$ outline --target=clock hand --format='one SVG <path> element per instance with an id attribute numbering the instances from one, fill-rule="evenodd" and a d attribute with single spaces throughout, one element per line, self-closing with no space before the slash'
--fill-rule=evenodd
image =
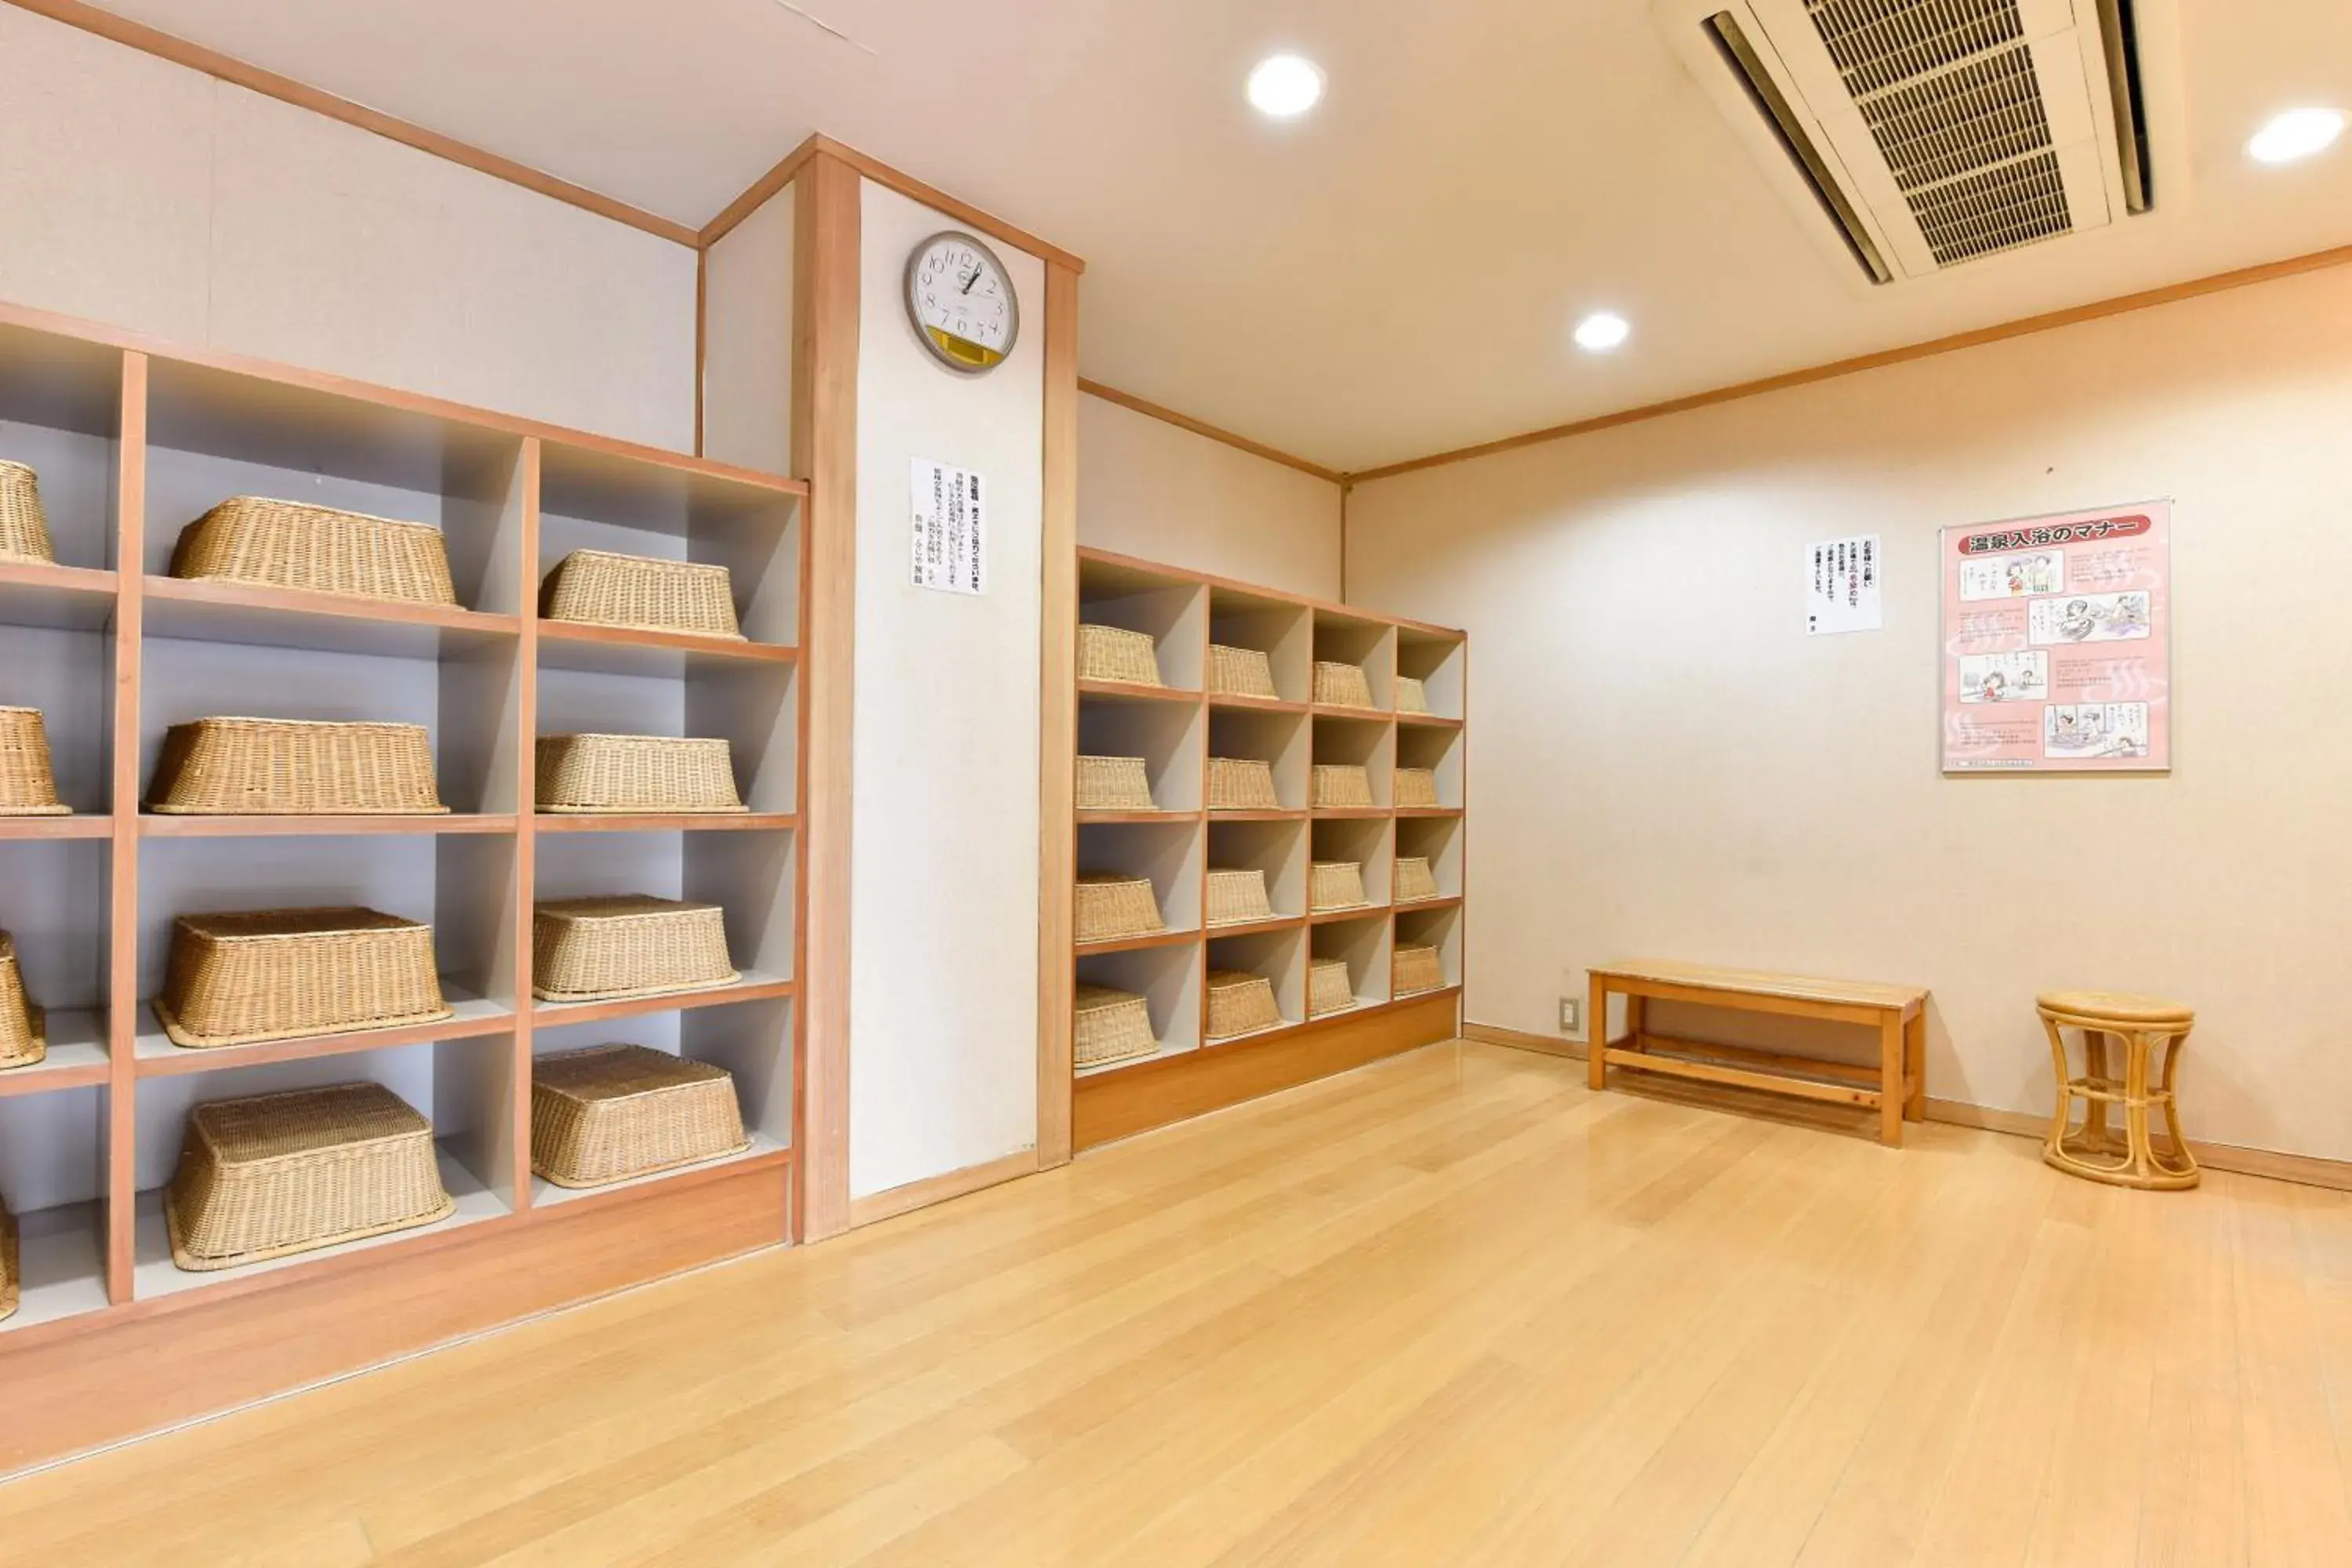
<path id="1" fill-rule="evenodd" d="M 960 292 L 968 295 L 982 271 L 979 267 L 975 266 L 971 275 L 964 283 Z"/>

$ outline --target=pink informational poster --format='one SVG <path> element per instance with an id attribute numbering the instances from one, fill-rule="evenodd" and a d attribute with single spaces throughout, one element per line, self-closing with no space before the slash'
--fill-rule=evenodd
<path id="1" fill-rule="evenodd" d="M 2158 772 L 2169 768 L 2169 504 L 2155 500 L 2098 510 L 1942 531 L 1943 767 L 1946 772 Z"/>

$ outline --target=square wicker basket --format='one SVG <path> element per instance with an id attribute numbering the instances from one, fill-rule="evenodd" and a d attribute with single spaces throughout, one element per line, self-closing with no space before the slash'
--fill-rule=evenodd
<path id="1" fill-rule="evenodd" d="M 433 1223 L 453 1214 L 456 1205 L 441 1180 L 430 1122 L 391 1090 L 367 1081 L 198 1105 L 188 1117 L 179 1164 L 163 1199 L 173 1262 L 184 1271 L 213 1271 Z"/>
<path id="2" fill-rule="evenodd" d="M 1393 899 L 1400 903 L 1436 899 L 1443 896 L 1427 857 L 1398 856 L 1394 861 Z"/>
<path id="3" fill-rule="evenodd" d="M 1077 760 L 1076 808 L 1083 811 L 1150 811 L 1157 808 L 1150 792 L 1146 759 L 1137 757 L 1080 756 Z"/>
<path id="4" fill-rule="evenodd" d="M 1275 918 L 1263 868 L 1209 868 L 1206 879 L 1207 925 L 1217 926 L 1263 921 Z"/>
<path id="5" fill-rule="evenodd" d="M 1349 764 L 1315 764 L 1312 769 L 1312 805 L 1318 809 L 1360 809 L 1372 807 L 1373 802 L 1367 767 Z"/>
<path id="6" fill-rule="evenodd" d="M 750 1148 L 731 1076 L 720 1068 L 635 1045 L 612 1044 L 540 1058 L 531 1067 L 531 1167 L 538 1175 L 562 1188 L 589 1188 L 727 1157 Z"/>
<path id="7" fill-rule="evenodd" d="M 1371 708 L 1373 701 L 1366 671 L 1355 664 L 1333 661 L 1317 661 L 1313 668 L 1313 701 L 1318 705 Z"/>
<path id="8" fill-rule="evenodd" d="M 1210 810 L 1276 810 L 1280 808 L 1270 762 L 1255 759 L 1213 757 L 1207 758 L 1206 785 L 1208 805 Z"/>
<path id="9" fill-rule="evenodd" d="M 1392 994 L 1400 997 L 1441 988 L 1445 984 L 1439 952 L 1435 946 L 1401 943 L 1394 948 L 1392 957 Z"/>
<path id="10" fill-rule="evenodd" d="M 241 496 L 222 502 L 184 530 L 176 543 L 169 574 L 183 579 L 215 579 L 371 599 L 451 605 L 457 603 L 442 532 L 436 527 L 281 500 Z"/>
<path id="11" fill-rule="evenodd" d="M 1317 960 L 1310 963 L 1308 1012 L 1310 1017 L 1345 1011 L 1357 1005 L 1348 963 L 1343 960 Z"/>
<path id="12" fill-rule="evenodd" d="M 730 572 L 725 566 L 580 549 L 566 556 L 546 578 L 541 593 L 541 616 L 547 620 L 643 630 L 683 633 L 743 641 L 735 606 Z"/>
<path id="13" fill-rule="evenodd" d="M 1157 659 L 1156 642 L 1150 635 L 1122 628 L 1082 623 L 1079 627 L 1079 679 L 1158 687 L 1163 685 Z"/>
<path id="14" fill-rule="evenodd" d="M 1250 972 L 1212 970 L 1207 976 L 1207 1038 L 1213 1041 L 1224 1040 L 1277 1026 L 1283 1022 L 1271 980 Z"/>
<path id="15" fill-rule="evenodd" d="M 183 916 L 174 921 L 163 994 L 152 1004 L 158 1020 L 175 1045 L 198 1049 L 429 1022 L 452 1016 L 438 981 L 431 926 L 366 909 L 330 908 Z"/>
<path id="16" fill-rule="evenodd" d="M 1076 989 L 1073 1061 L 1076 1068 L 1096 1067 L 1157 1054 L 1159 1045 L 1152 1035 L 1147 999 L 1140 995 L 1110 988 L 1080 984 Z"/>
<path id="17" fill-rule="evenodd" d="M 1360 861 L 1312 862 L 1310 868 L 1310 910 L 1319 912 L 1361 907 L 1370 903 Z"/>
<path id="18" fill-rule="evenodd" d="M 172 726 L 165 733 L 146 806 L 164 815 L 440 815 L 449 810 L 438 798 L 429 735 L 424 726 L 401 723 L 317 722 L 222 717 Z"/>
<path id="19" fill-rule="evenodd" d="M 25 986 L 12 937 L 0 930 L 0 1072 L 32 1066 L 47 1058 L 47 1044 L 44 1011 L 31 1000 Z"/>
<path id="20" fill-rule="evenodd" d="M 1429 712 L 1424 682 L 1419 679 L 1399 675 L 1395 679 L 1395 710 L 1401 713 L 1425 714 Z"/>
<path id="21" fill-rule="evenodd" d="M 1213 694 L 1274 700 L 1279 697 L 1271 673 L 1270 658 L 1265 651 L 1213 644 L 1208 648 L 1209 690 Z"/>
<path id="22" fill-rule="evenodd" d="M 739 814 L 747 810 L 738 792 L 729 743 L 723 740 L 600 734 L 541 736 L 537 741 L 535 796 L 539 811 L 558 815 L 667 814 Z"/>
<path id="23" fill-rule="evenodd" d="M 60 802 L 56 786 L 43 716 L 39 710 L 27 707 L 0 707 L 0 816 L 70 816 L 70 808 Z"/>
<path id="24" fill-rule="evenodd" d="M 17 1225 L 4 1198 L 0 1198 L 0 1321 L 5 1321 L 18 1310 L 21 1298 L 21 1258 Z"/>
<path id="25" fill-rule="evenodd" d="M 36 470 L 22 463 L 0 460 L 0 559 L 55 563 L 54 549 L 39 492 Z"/>
<path id="26" fill-rule="evenodd" d="M 1074 932 L 1078 942 L 1097 942 L 1158 933 L 1167 930 L 1151 879 L 1116 873 L 1081 873 L 1076 879 Z"/>
<path id="27" fill-rule="evenodd" d="M 1399 767 L 1393 773 L 1394 805 L 1399 808 L 1432 808 L 1440 805 L 1435 773 L 1432 769 Z"/>
<path id="28" fill-rule="evenodd" d="M 626 895 L 538 903 L 533 910 L 533 995 L 551 1002 L 585 1002 L 693 991 L 731 984 L 741 979 L 728 953 L 723 910 L 717 905 L 675 901 L 646 896 Z"/>

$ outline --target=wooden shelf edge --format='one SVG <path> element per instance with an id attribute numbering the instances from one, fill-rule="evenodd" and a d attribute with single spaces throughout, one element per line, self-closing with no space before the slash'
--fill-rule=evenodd
<path id="1" fill-rule="evenodd" d="M 1310 712 L 1311 704 L 1275 699 L 1265 699 L 1226 694 L 1210 693 L 1207 703 L 1213 709 L 1291 715 L 1301 715 Z"/>
<path id="2" fill-rule="evenodd" d="M 761 1171 L 783 1169 L 793 1164 L 793 1150 L 787 1147 L 761 1149 L 601 1188 L 579 1191 L 559 1201 L 549 1202 L 537 1195 L 535 1184 L 532 1197 L 522 1211 L 527 1223 L 542 1223 L 553 1216 L 670 1196 L 717 1182 Z M 544 1179 L 533 1174 L 534 1184 Z"/>
<path id="3" fill-rule="evenodd" d="M 1349 909 L 1316 911 L 1310 913 L 1307 919 L 1309 925 L 1318 926 L 1384 917 L 1391 913 L 1394 906 L 1390 901 L 1381 901 Z"/>
<path id="4" fill-rule="evenodd" d="M 1185 946 L 1198 943 L 1205 938 L 1202 930 L 1197 929 L 1166 931 L 1134 937 L 1117 938 L 1097 942 L 1079 942 L 1074 944 L 1074 954 L 1080 958 L 1103 954 Z"/>
<path id="5" fill-rule="evenodd" d="M 657 832 L 791 831 L 800 826 L 800 816 L 793 813 L 574 814 L 534 813 L 531 820 L 538 834 Z"/>
<path id="6" fill-rule="evenodd" d="M 688 1011 L 709 1007 L 789 998 L 797 994 L 797 982 L 785 979 L 761 979 L 722 987 L 600 1002 L 565 1004 L 534 999 L 530 1017 L 534 1028 L 601 1022 L 673 1011 Z"/>
<path id="7" fill-rule="evenodd" d="M 142 592 L 146 598 L 165 603 L 299 615 L 322 620 L 466 632 L 491 638 L 520 638 L 521 617 L 444 605 L 373 599 L 209 579 L 193 580 L 149 574 L 143 580 Z"/>
<path id="8" fill-rule="evenodd" d="M 1422 1005 L 1461 992 L 1461 985 L 1457 984 L 1381 1001 L 1362 1003 L 1345 1010 L 1284 1024 L 1246 1035 L 1211 1042 L 1099 1069 L 1083 1070 L 1073 1077 L 1080 1083 L 1163 1071 L 1195 1059 L 1229 1054 L 1240 1047 L 1255 1047 L 1347 1022 L 1360 1021 Z"/>
<path id="9" fill-rule="evenodd" d="M 322 1058 L 367 1051 L 488 1037 L 512 1032 L 517 1016 L 502 1004 L 490 1003 L 496 1013 L 477 1013 L 430 1023 L 373 1030 L 351 1031 L 210 1048 L 171 1047 L 171 1053 L 133 1051 L 133 1074 L 141 1079 L 176 1077 L 294 1060 Z M 161 1029 L 148 1030 L 153 1016 L 142 1005 L 141 1037 L 154 1038 Z M 461 998 L 470 1004 L 483 999 Z"/>
<path id="10" fill-rule="evenodd" d="M 542 643 L 681 653 L 693 657 L 746 664 L 791 664 L 799 661 L 798 645 L 772 644 L 687 633 L 592 625 L 543 618 L 538 620 L 538 635 Z M 544 652 L 540 662 L 548 663 Z"/>
<path id="11" fill-rule="evenodd" d="M 97 840 L 111 837 L 113 818 L 108 815 L 77 815 L 61 816 L 0 816 L 0 842 L 49 842 Z"/>
<path id="12" fill-rule="evenodd" d="M 1206 814 L 1193 811 L 1156 811 L 1147 812 L 1090 811 L 1081 810 L 1076 814 L 1076 821 L 1079 826 L 1134 824 L 1139 825 L 1191 823 L 1201 821 Z"/>
<path id="13" fill-rule="evenodd" d="M 119 594 L 120 577 L 115 571 L 9 558 L 0 560 L 0 587 L 39 589 L 68 595 L 112 599 Z"/>
<path id="14" fill-rule="evenodd" d="M 1309 925 L 1309 917 L 1303 916 L 1277 916 L 1266 920 L 1204 927 L 1203 933 L 1207 940 L 1213 941 L 1230 937 L 1243 937 L 1300 929 Z"/>
<path id="15" fill-rule="evenodd" d="M 167 838 L 482 835 L 510 835 L 518 831 L 519 820 L 515 814 L 473 814 L 374 816 L 181 816 L 143 812 L 139 820 L 139 833 L 142 838 Z"/>
<path id="16" fill-rule="evenodd" d="M 1156 703 L 1175 706 L 1198 707 L 1203 700 L 1201 691 L 1106 680 L 1080 679 L 1076 684 L 1077 695 L 1111 700 Z"/>

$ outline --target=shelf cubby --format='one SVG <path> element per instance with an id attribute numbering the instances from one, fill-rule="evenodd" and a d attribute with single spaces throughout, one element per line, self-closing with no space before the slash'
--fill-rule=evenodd
<path id="1" fill-rule="evenodd" d="M 1143 757 L 1155 810 L 1194 814 L 1202 810 L 1207 724 L 1203 709 L 1196 704 L 1178 704 L 1112 695 L 1082 693 L 1078 700 L 1078 751 L 1084 755 Z"/>
<path id="2" fill-rule="evenodd" d="M 66 1062 L 89 1066 L 85 1047 L 93 1027 L 84 1016 L 103 1013 L 107 1006 L 112 882 L 110 842 L 98 839 L 0 841 L 0 931 L 8 931 L 16 948 L 19 971 L 31 999 L 48 1012 L 52 1019 L 50 1061 L 0 1075 L 0 1079 L 27 1080 L 26 1076 L 59 1071 Z"/>
<path id="3" fill-rule="evenodd" d="M 1313 611 L 1298 604 L 1233 587 L 1213 586 L 1210 590 L 1210 641 L 1221 645 L 1266 653 L 1278 702 L 1303 706 L 1311 700 L 1311 668 L 1315 655 Z M 1218 697 L 1220 702 L 1236 700 Z"/>
<path id="4" fill-rule="evenodd" d="M 1435 946 L 1439 951 L 1441 966 L 1446 986 L 1459 986 L 1463 981 L 1461 943 L 1462 912 L 1458 903 L 1446 906 L 1414 910 L 1399 910 L 1394 918 L 1394 942 L 1399 945 L 1410 944 Z"/>
<path id="5" fill-rule="evenodd" d="M 1395 735 L 1394 762 L 1397 767 L 1429 769 L 1434 773 L 1439 807 L 1459 810 L 1464 803 L 1464 731 L 1458 728 L 1399 725 Z"/>
<path id="6" fill-rule="evenodd" d="M 1463 888 L 1463 826 L 1459 817 L 1399 817 L 1395 827 L 1394 851 L 1397 856 L 1423 858 L 1428 861 L 1443 898 L 1460 899 Z"/>
<path id="7" fill-rule="evenodd" d="M 1203 877 L 1202 837 L 1198 822 L 1082 825 L 1076 830 L 1076 869 L 1081 873 L 1110 873 L 1150 878 L 1169 936 L 1080 944 L 1081 952 L 1129 945 L 1156 945 L 1177 939 L 1177 933 L 1196 933 L 1202 929 Z"/>
<path id="8" fill-rule="evenodd" d="M 538 736 L 603 733 L 725 740 L 729 744 L 738 791 L 746 808 L 762 816 L 790 815 L 797 809 L 798 749 L 798 673 L 796 665 L 695 663 L 674 674 L 641 669 L 627 673 L 548 666 L 543 657 L 538 677 Z"/>
<path id="9" fill-rule="evenodd" d="M 1077 1070 L 1081 1077 L 1117 1071 L 1200 1049 L 1205 1023 L 1202 943 L 1195 939 L 1186 943 L 1125 952 L 1079 955 L 1076 961 L 1076 983 L 1082 985 L 1099 985 L 1144 996 L 1148 1006 L 1153 1036 L 1160 1047 L 1156 1056 Z"/>
<path id="10" fill-rule="evenodd" d="M 1259 975 L 1271 982 L 1282 1022 L 1267 1028 L 1213 1040 L 1203 1038 L 1212 1047 L 1236 1044 L 1306 1022 L 1307 976 L 1306 965 L 1307 934 L 1303 928 L 1295 928 L 1210 937 L 1206 963 L 1209 971 L 1241 971 Z"/>
<path id="11" fill-rule="evenodd" d="M 36 470 L 57 566 L 66 570 L 47 584 L 69 598 L 75 573 L 110 574 L 116 569 L 114 515 L 119 477 L 122 402 L 122 356 L 118 350 L 0 323 L 0 459 L 25 464 Z M 31 567 L 17 590 L 38 584 L 45 569 Z M 13 606 L 0 597 L 0 620 L 14 620 Z"/>
<path id="12" fill-rule="evenodd" d="M 1354 664 L 1365 671 L 1371 699 L 1370 710 L 1384 713 L 1393 710 L 1398 629 L 1391 623 L 1323 606 L 1314 611 L 1313 656 L 1315 661 Z M 1328 710 L 1357 711 L 1352 706 L 1318 705 Z"/>
<path id="13" fill-rule="evenodd" d="M 1310 959 L 1323 961 L 1340 960 L 1348 963 L 1350 986 L 1359 1007 L 1380 1005 L 1391 999 L 1391 921 L 1386 912 L 1377 910 L 1313 926 L 1309 935 Z"/>
<path id="14" fill-rule="evenodd" d="M 1429 721 L 1458 723 L 1465 719 L 1467 643 L 1459 636 L 1408 627 L 1400 629 L 1396 650 L 1397 673 L 1423 681 Z M 1414 722 L 1423 716 L 1406 715 L 1406 722 Z"/>
<path id="15" fill-rule="evenodd" d="M 18 1311 L 0 1323 L 0 1344 L 7 1334 L 105 1308 L 109 1302 L 104 1267 L 107 1090 L 86 1085 L 45 1095 L 0 1097 L 0 1189 L 19 1226 L 22 1291 Z"/>
<path id="16" fill-rule="evenodd" d="M 1205 672 L 1207 633 L 1207 590 L 1200 584 L 1121 565 L 1082 562 L 1079 572 L 1079 617 L 1082 624 L 1113 626 L 1152 636 L 1161 683 L 1173 691 L 1197 696 L 1202 689 Z"/>
<path id="17" fill-rule="evenodd" d="M 1299 922 L 1307 916 L 1308 825 L 1302 819 L 1287 821 L 1212 821 L 1208 826 L 1208 867 L 1212 869 L 1255 869 L 1264 873 L 1274 921 Z"/>
<path id="18" fill-rule="evenodd" d="M 1312 721 L 1311 760 L 1314 765 L 1361 766 L 1367 771 L 1372 804 L 1369 808 L 1316 806 L 1317 812 L 1386 814 L 1393 807 L 1393 769 L 1397 753 L 1396 726 L 1385 718 L 1364 719 L 1335 716 L 1319 710 Z"/>
<path id="19" fill-rule="evenodd" d="M 1311 823 L 1311 862 L 1351 861 L 1360 863 L 1368 901 L 1364 909 L 1381 909 L 1390 905 L 1393 881 L 1393 835 L 1391 823 L 1385 816 L 1321 818 Z M 1314 918 L 1319 921 L 1345 917 L 1339 911 L 1315 911 Z"/>
<path id="20" fill-rule="evenodd" d="M 1208 756 L 1265 761 L 1271 765 L 1278 810 L 1304 813 L 1309 803 L 1310 732 L 1305 714 L 1212 708 L 1208 719 Z"/>

